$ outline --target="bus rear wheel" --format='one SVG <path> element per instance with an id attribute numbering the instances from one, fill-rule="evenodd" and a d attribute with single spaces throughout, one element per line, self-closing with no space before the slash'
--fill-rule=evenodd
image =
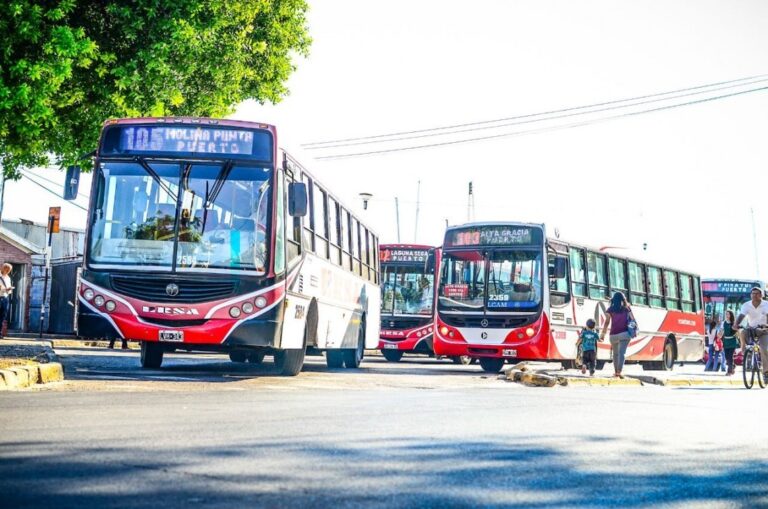
<path id="1" fill-rule="evenodd" d="M 487 372 L 492 373 L 498 373 L 502 368 L 505 362 L 503 358 L 487 358 L 481 357 L 479 360 L 482 369 Z"/>
<path id="2" fill-rule="evenodd" d="M 275 365 L 282 376 L 296 376 L 301 372 L 304 362 L 306 350 L 304 347 L 299 349 L 287 349 L 278 351 L 275 355 Z"/>
<path id="3" fill-rule="evenodd" d="M 364 356 L 364 322 L 358 333 L 358 336 L 356 348 L 343 350 L 343 358 L 345 367 L 349 369 L 355 369 L 359 368 Z"/>
<path id="4" fill-rule="evenodd" d="M 142 341 L 141 343 L 140 358 L 142 368 L 155 369 L 160 367 L 163 360 L 164 350 L 163 345 L 158 343 Z"/>
<path id="5" fill-rule="evenodd" d="M 674 346 L 671 340 L 668 340 L 665 344 L 663 352 L 663 359 L 660 364 L 661 364 L 660 369 L 667 371 L 671 371 L 674 369 L 675 357 L 675 351 Z"/>
<path id="6" fill-rule="evenodd" d="M 382 353 L 385 359 L 390 362 L 398 362 L 402 359 L 403 355 L 402 351 L 398 350 L 382 349 Z"/>

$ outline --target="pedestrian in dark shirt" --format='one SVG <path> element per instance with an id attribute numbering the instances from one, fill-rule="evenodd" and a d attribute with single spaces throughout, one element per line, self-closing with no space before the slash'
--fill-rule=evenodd
<path id="1" fill-rule="evenodd" d="M 736 336 L 735 323 L 735 318 L 734 314 L 731 310 L 727 310 L 725 314 L 725 319 L 722 325 L 722 337 L 723 345 L 727 366 L 727 375 L 734 375 L 735 371 L 734 358 L 734 352 L 739 346 L 739 341 Z"/>
<path id="2" fill-rule="evenodd" d="M 590 319 L 586 321 L 586 329 L 583 329 L 577 342 L 577 348 L 582 349 L 582 363 L 581 370 L 585 374 L 588 367 L 590 376 L 593 376 L 596 368 L 597 344 L 599 336 L 595 329 L 596 324 L 594 320 Z"/>
<path id="3" fill-rule="evenodd" d="M 611 305 L 606 311 L 606 321 L 600 336 L 601 341 L 605 336 L 607 331 L 610 327 L 610 339 L 615 373 L 613 377 L 624 378 L 622 372 L 625 361 L 626 352 L 632 336 L 630 335 L 629 328 L 630 322 L 634 322 L 635 319 L 623 293 L 616 291 L 611 299 Z"/>

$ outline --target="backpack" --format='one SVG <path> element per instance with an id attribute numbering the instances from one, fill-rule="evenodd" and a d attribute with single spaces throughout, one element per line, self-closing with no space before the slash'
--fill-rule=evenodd
<path id="1" fill-rule="evenodd" d="M 636 337 L 638 333 L 638 326 L 631 311 L 632 310 L 627 310 L 628 315 L 627 320 L 627 332 L 630 338 L 631 339 Z"/>

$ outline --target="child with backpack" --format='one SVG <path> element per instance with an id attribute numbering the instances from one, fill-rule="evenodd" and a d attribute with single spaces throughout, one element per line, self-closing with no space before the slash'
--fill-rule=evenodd
<path id="1" fill-rule="evenodd" d="M 582 359 L 581 372 L 585 374 L 588 367 L 590 376 L 594 376 L 597 358 L 597 344 L 599 336 L 595 329 L 596 324 L 594 320 L 590 319 L 586 323 L 586 328 L 582 330 L 576 345 L 577 349 L 581 349 L 582 353 Z"/>

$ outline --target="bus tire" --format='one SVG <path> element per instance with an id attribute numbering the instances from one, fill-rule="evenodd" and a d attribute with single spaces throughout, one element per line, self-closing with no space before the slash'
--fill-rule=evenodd
<path id="1" fill-rule="evenodd" d="M 494 373 L 498 373 L 502 368 L 504 364 L 505 360 L 502 358 L 491 358 L 481 357 L 479 360 L 481 367 L 485 372 Z"/>
<path id="2" fill-rule="evenodd" d="M 361 322 L 361 326 L 358 333 L 358 338 L 356 348 L 352 349 L 346 349 L 342 351 L 345 367 L 349 369 L 355 369 L 359 368 L 364 356 L 365 340 L 365 335 L 364 331 L 365 327 L 365 323 L 363 319 Z"/>
<path id="3" fill-rule="evenodd" d="M 265 352 L 263 350 L 259 350 L 254 352 L 249 353 L 247 359 L 249 363 L 258 365 L 262 363 L 265 356 Z"/>
<path id="4" fill-rule="evenodd" d="M 239 363 L 244 363 L 247 361 L 248 357 L 247 353 L 242 351 L 233 351 L 229 353 L 229 357 L 232 362 Z"/>
<path id="5" fill-rule="evenodd" d="M 142 341 L 141 344 L 140 357 L 140 361 L 142 368 L 153 369 L 159 368 L 162 364 L 164 351 L 163 345 L 153 342 Z"/>
<path id="6" fill-rule="evenodd" d="M 667 371 L 671 371 L 674 369 L 674 365 L 676 358 L 676 350 L 674 342 L 674 339 L 670 338 L 665 343 L 663 353 L 663 359 L 660 363 L 660 369 Z"/>
<path id="7" fill-rule="evenodd" d="M 335 350 L 326 350 L 326 361 L 327 367 L 332 369 L 339 368 L 343 367 L 344 361 L 343 355 L 341 350 L 333 349 Z"/>
<path id="8" fill-rule="evenodd" d="M 301 372 L 304 362 L 306 348 L 301 348 L 299 349 L 287 349 L 278 351 L 275 355 L 275 365 L 282 376 L 296 376 Z"/>
<path id="9" fill-rule="evenodd" d="M 392 362 L 398 362 L 402 359 L 403 355 L 403 351 L 398 350 L 382 349 L 382 354 L 387 361 Z"/>

